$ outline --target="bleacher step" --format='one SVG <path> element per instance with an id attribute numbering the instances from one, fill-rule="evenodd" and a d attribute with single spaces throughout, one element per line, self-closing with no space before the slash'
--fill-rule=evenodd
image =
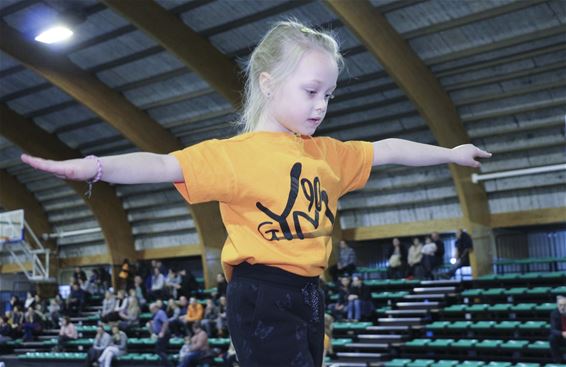
<path id="1" fill-rule="evenodd" d="M 356 342 L 352 343 L 346 344 L 346 347 L 350 348 L 367 349 L 388 349 L 391 347 L 390 344 L 386 343 L 367 343 Z"/>
<path id="2" fill-rule="evenodd" d="M 420 282 L 420 285 L 424 286 L 433 285 L 441 285 L 450 286 L 448 285 L 455 286 L 459 285 L 463 282 L 460 280 L 449 280 L 451 279 L 444 280 L 438 279 L 440 280 L 425 280 Z"/>
<path id="3" fill-rule="evenodd" d="M 455 286 L 446 286 L 444 287 L 418 287 L 413 289 L 414 294 L 415 293 L 429 293 L 427 294 L 436 293 L 449 293 L 457 291 Z"/>
<path id="4" fill-rule="evenodd" d="M 421 324 L 423 320 L 423 318 L 417 317 L 395 318 L 391 317 L 393 318 L 378 318 L 378 322 L 381 324 L 394 325 L 410 325 Z"/>
<path id="5" fill-rule="evenodd" d="M 397 302 L 396 305 L 399 309 L 427 309 L 439 307 L 440 303 L 441 302 L 434 301 L 432 302 Z"/>
<path id="6" fill-rule="evenodd" d="M 402 298 L 405 299 L 410 299 L 408 300 L 417 299 L 430 299 L 441 300 L 445 299 L 447 295 L 443 294 L 439 293 L 441 294 L 412 294 L 406 295 Z"/>
<path id="7" fill-rule="evenodd" d="M 357 336 L 359 340 L 376 340 L 383 341 L 398 342 L 404 340 L 405 337 L 403 335 L 395 334 L 359 334 Z"/>
<path id="8" fill-rule="evenodd" d="M 428 315 L 431 311 L 439 311 L 437 310 L 430 310 L 414 309 L 410 310 L 409 309 L 405 310 L 388 310 L 384 312 L 385 314 L 390 315 L 420 315 L 424 316 Z"/>

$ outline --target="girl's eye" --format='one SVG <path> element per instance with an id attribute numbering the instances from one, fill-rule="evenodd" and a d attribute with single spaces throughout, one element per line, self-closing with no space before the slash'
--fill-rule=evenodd
<path id="1" fill-rule="evenodd" d="M 314 95 L 318 92 L 311 90 L 307 90 L 307 93 L 310 95 Z"/>

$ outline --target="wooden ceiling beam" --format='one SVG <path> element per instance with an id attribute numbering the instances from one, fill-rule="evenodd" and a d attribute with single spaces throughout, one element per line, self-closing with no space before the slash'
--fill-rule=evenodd
<path id="1" fill-rule="evenodd" d="M 121 0 L 103 0 L 107 6 L 127 19 L 156 40 L 166 49 L 175 55 L 192 70 L 209 83 L 214 89 L 234 106 L 238 107 L 241 103 L 241 93 L 243 85 L 239 77 L 240 70 L 237 64 L 217 49 L 205 38 L 185 25 L 181 19 L 174 14 L 168 11 L 152 0 L 125 1 Z"/>
<path id="2" fill-rule="evenodd" d="M 91 209 L 102 230 L 111 259 L 113 264 L 120 264 L 124 258 L 135 259 L 135 249 L 132 231 L 125 212 L 114 188 L 107 183 L 101 182 L 96 184 L 91 198 L 87 199 L 83 196 L 87 186 L 82 182 L 66 181 Z M 0 134 L 25 151 L 31 154 L 49 159 L 62 160 L 81 157 L 80 152 L 72 149 L 55 137 L 39 127 L 32 121 L 24 118 L 4 105 L 0 103 L 0 118 L 1 123 Z"/>

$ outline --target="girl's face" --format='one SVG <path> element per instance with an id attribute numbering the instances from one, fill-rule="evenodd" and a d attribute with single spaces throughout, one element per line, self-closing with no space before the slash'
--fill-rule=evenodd
<path id="1" fill-rule="evenodd" d="M 313 135 L 325 116 L 327 109 L 328 103 L 336 86 L 338 75 L 338 68 L 336 62 L 328 52 L 314 49 L 305 53 L 294 71 L 275 92 L 271 91 L 270 103 L 268 104 L 266 121 L 260 123 L 260 130 L 300 133 L 302 135 Z"/>

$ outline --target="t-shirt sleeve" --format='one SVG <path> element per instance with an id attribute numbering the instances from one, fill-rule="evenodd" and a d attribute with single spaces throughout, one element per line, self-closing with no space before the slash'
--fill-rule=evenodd
<path id="1" fill-rule="evenodd" d="M 227 202 L 231 201 L 235 191 L 235 176 L 233 166 L 226 148 L 226 144 L 216 138 L 211 140 L 205 141 L 184 149 L 170 153 L 178 160 L 183 172 L 184 182 L 177 182 L 173 184 L 186 201 L 192 204 L 214 201 Z"/>
<path id="2" fill-rule="evenodd" d="M 373 163 L 373 145 L 371 142 L 359 141 L 352 141 L 344 142 L 331 138 L 325 138 L 326 148 L 326 159 L 334 170 L 339 174 L 341 186 L 340 197 L 349 192 L 363 188 L 368 181 Z"/>

